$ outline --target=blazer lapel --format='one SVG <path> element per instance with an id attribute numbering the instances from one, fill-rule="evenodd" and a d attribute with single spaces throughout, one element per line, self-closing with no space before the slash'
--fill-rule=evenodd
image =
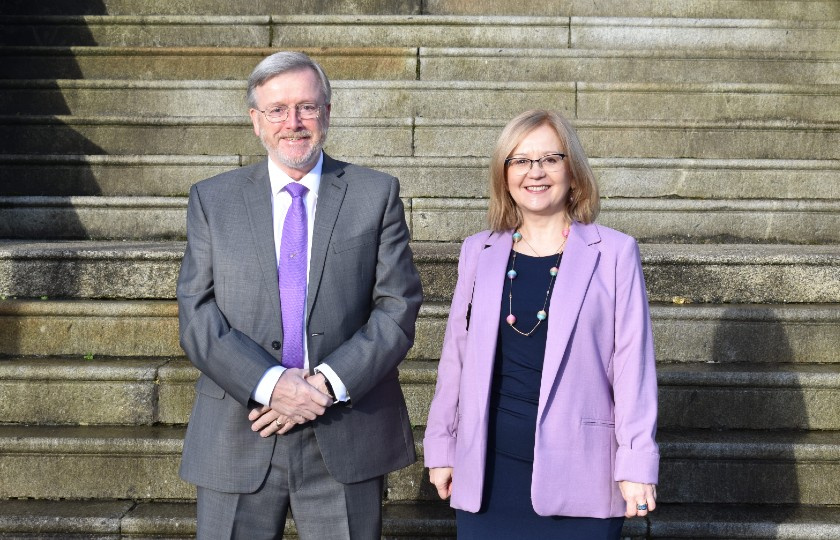
<path id="1" fill-rule="evenodd" d="M 475 382 L 476 388 L 488 390 L 478 394 L 488 399 L 499 329 L 501 309 L 501 301 L 507 264 L 512 246 L 512 238 L 509 232 L 494 233 L 484 242 L 488 246 L 478 254 L 469 335 L 470 343 L 467 348 L 476 352 L 473 356 L 478 364 L 471 367 L 475 370 L 471 375 Z M 479 410 L 486 414 L 488 403 L 483 403 Z"/>
<path id="2" fill-rule="evenodd" d="M 312 310 L 319 288 L 333 231 L 347 188 L 347 182 L 341 178 L 344 174 L 344 170 L 340 163 L 324 154 L 324 159 L 316 209 L 310 260 L 309 282 L 307 296 L 307 322 L 311 316 Z"/>
<path id="3" fill-rule="evenodd" d="M 542 373 L 538 415 L 538 423 L 543 423 L 547 402 L 553 398 L 555 380 L 561 375 L 564 366 L 561 365 L 574 327 L 599 258 L 599 251 L 590 246 L 601 241 L 595 225 L 584 225 L 574 221 L 567 243 L 549 306 L 548 331 L 544 364 Z"/>
<path id="4" fill-rule="evenodd" d="M 266 289 L 277 293 L 269 296 L 277 321 L 281 320 L 280 304 L 279 299 L 278 272 L 274 240 L 272 208 L 272 196 L 267 165 L 267 161 L 257 167 L 243 187 L 243 194 L 250 224 L 253 240 L 256 247 L 256 255 L 263 273 Z M 278 325 L 281 332 L 283 325 Z"/>

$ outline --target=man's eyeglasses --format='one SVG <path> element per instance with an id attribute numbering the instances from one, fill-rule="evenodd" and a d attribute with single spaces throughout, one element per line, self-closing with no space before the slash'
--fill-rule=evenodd
<path id="1" fill-rule="evenodd" d="M 532 159 L 521 157 L 513 157 L 505 159 L 504 163 L 508 167 L 508 171 L 517 175 L 526 175 L 536 162 L 545 172 L 558 172 L 562 167 L 562 162 L 567 156 L 561 153 L 554 153 L 542 157 L 538 159 Z"/>
<path id="2" fill-rule="evenodd" d="M 292 107 L 281 105 L 269 107 L 264 110 L 255 109 L 263 113 L 268 121 L 274 123 L 279 123 L 285 121 L 288 117 L 289 111 Z M 293 106 L 299 118 L 303 120 L 306 120 L 319 118 L 322 105 L 311 103 L 301 103 Z"/>

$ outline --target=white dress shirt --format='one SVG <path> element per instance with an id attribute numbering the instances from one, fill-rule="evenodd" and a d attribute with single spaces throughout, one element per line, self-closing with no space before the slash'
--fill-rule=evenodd
<path id="1" fill-rule="evenodd" d="M 282 232 L 286 215 L 292 203 L 292 196 L 284 189 L 287 184 L 295 181 L 279 168 L 273 161 L 268 159 L 268 169 L 271 188 L 274 235 L 276 260 L 279 267 Z M 312 239 L 323 161 L 323 152 L 317 163 L 299 182 L 309 189 L 303 197 L 307 215 L 307 233 L 308 237 L 307 262 L 307 290 L 311 259 Z M 252 394 L 254 400 L 264 405 L 270 405 L 271 396 L 275 385 L 286 368 L 281 366 L 274 366 L 266 371 Z M 315 368 L 316 372 L 321 373 L 329 380 L 337 401 L 349 401 L 346 388 L 335 372 L 326 364 L 322 363 Z M 309 362 L 306 329 L 304 326 L 303 346 L 304 350 L 304 369 L 309 369 Z"/>

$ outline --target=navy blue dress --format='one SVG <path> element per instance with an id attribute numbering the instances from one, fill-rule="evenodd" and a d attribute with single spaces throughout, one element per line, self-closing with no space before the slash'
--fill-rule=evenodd
<path id="1" fill-rule="evenodd" d="M 456 510 L 458 539 L 580 539 L 604 540 L 620 538 L 624 517 L 606 519 L 553 516 L 549 517 L 539 516 L 533 509 L 530 494 L 539 392 L 548 326 L 546 320 L 529 336 L 523 336 L 514 331 L 505 320 L 509 313 L 510 280 L 505 276 L 500 323 L 491 389 L 488 434 L 487 462 L 481 510 L 477 513 Z M 543 308 L 550 279 L 549 269 L 557 263 L 557 256 L 530 257 L 517 252 L 515 266 L 518 275 L 513 282 L 513 313 L 517 319 L 516 328 L 528 333 L 537 321 L 536 313 Z M 512 251 L 507 268 L 511 269 Z"/>

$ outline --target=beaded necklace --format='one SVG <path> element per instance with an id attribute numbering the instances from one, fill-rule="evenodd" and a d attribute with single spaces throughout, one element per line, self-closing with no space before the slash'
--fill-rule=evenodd
<path id="1" fill-rule="evenodd" d="M 568 227 L 562 230 L 563 241 L 556 251 L 557 255 L 557 259 L 554 266 L 549 271 L 550 277 L 548 287 L 546 291 L 543 308 L 536 313 L 537 322 L 529 332 L 522 331 L 515 326 L 517 320 L 512 311 L 513 285 L 514 280 L 517 276 L 515 265 L 517 253 L 515 249 L 513 252 L 510 270 L 506 273 L 510 281 L 509 296 L 509 314 L 506 318 L 506 321 L 514 331 L 525 337 L 530 336 L 548 316 L 546 310 L 552 286 L 559 271 L 558 267 L 562 253 L 570 231 Z M 514 243 L 524 240 L 525 242 L 538 257 L 539 255 L 524 238 L 521 233 L 517 230 L 512 235 Z"/>

